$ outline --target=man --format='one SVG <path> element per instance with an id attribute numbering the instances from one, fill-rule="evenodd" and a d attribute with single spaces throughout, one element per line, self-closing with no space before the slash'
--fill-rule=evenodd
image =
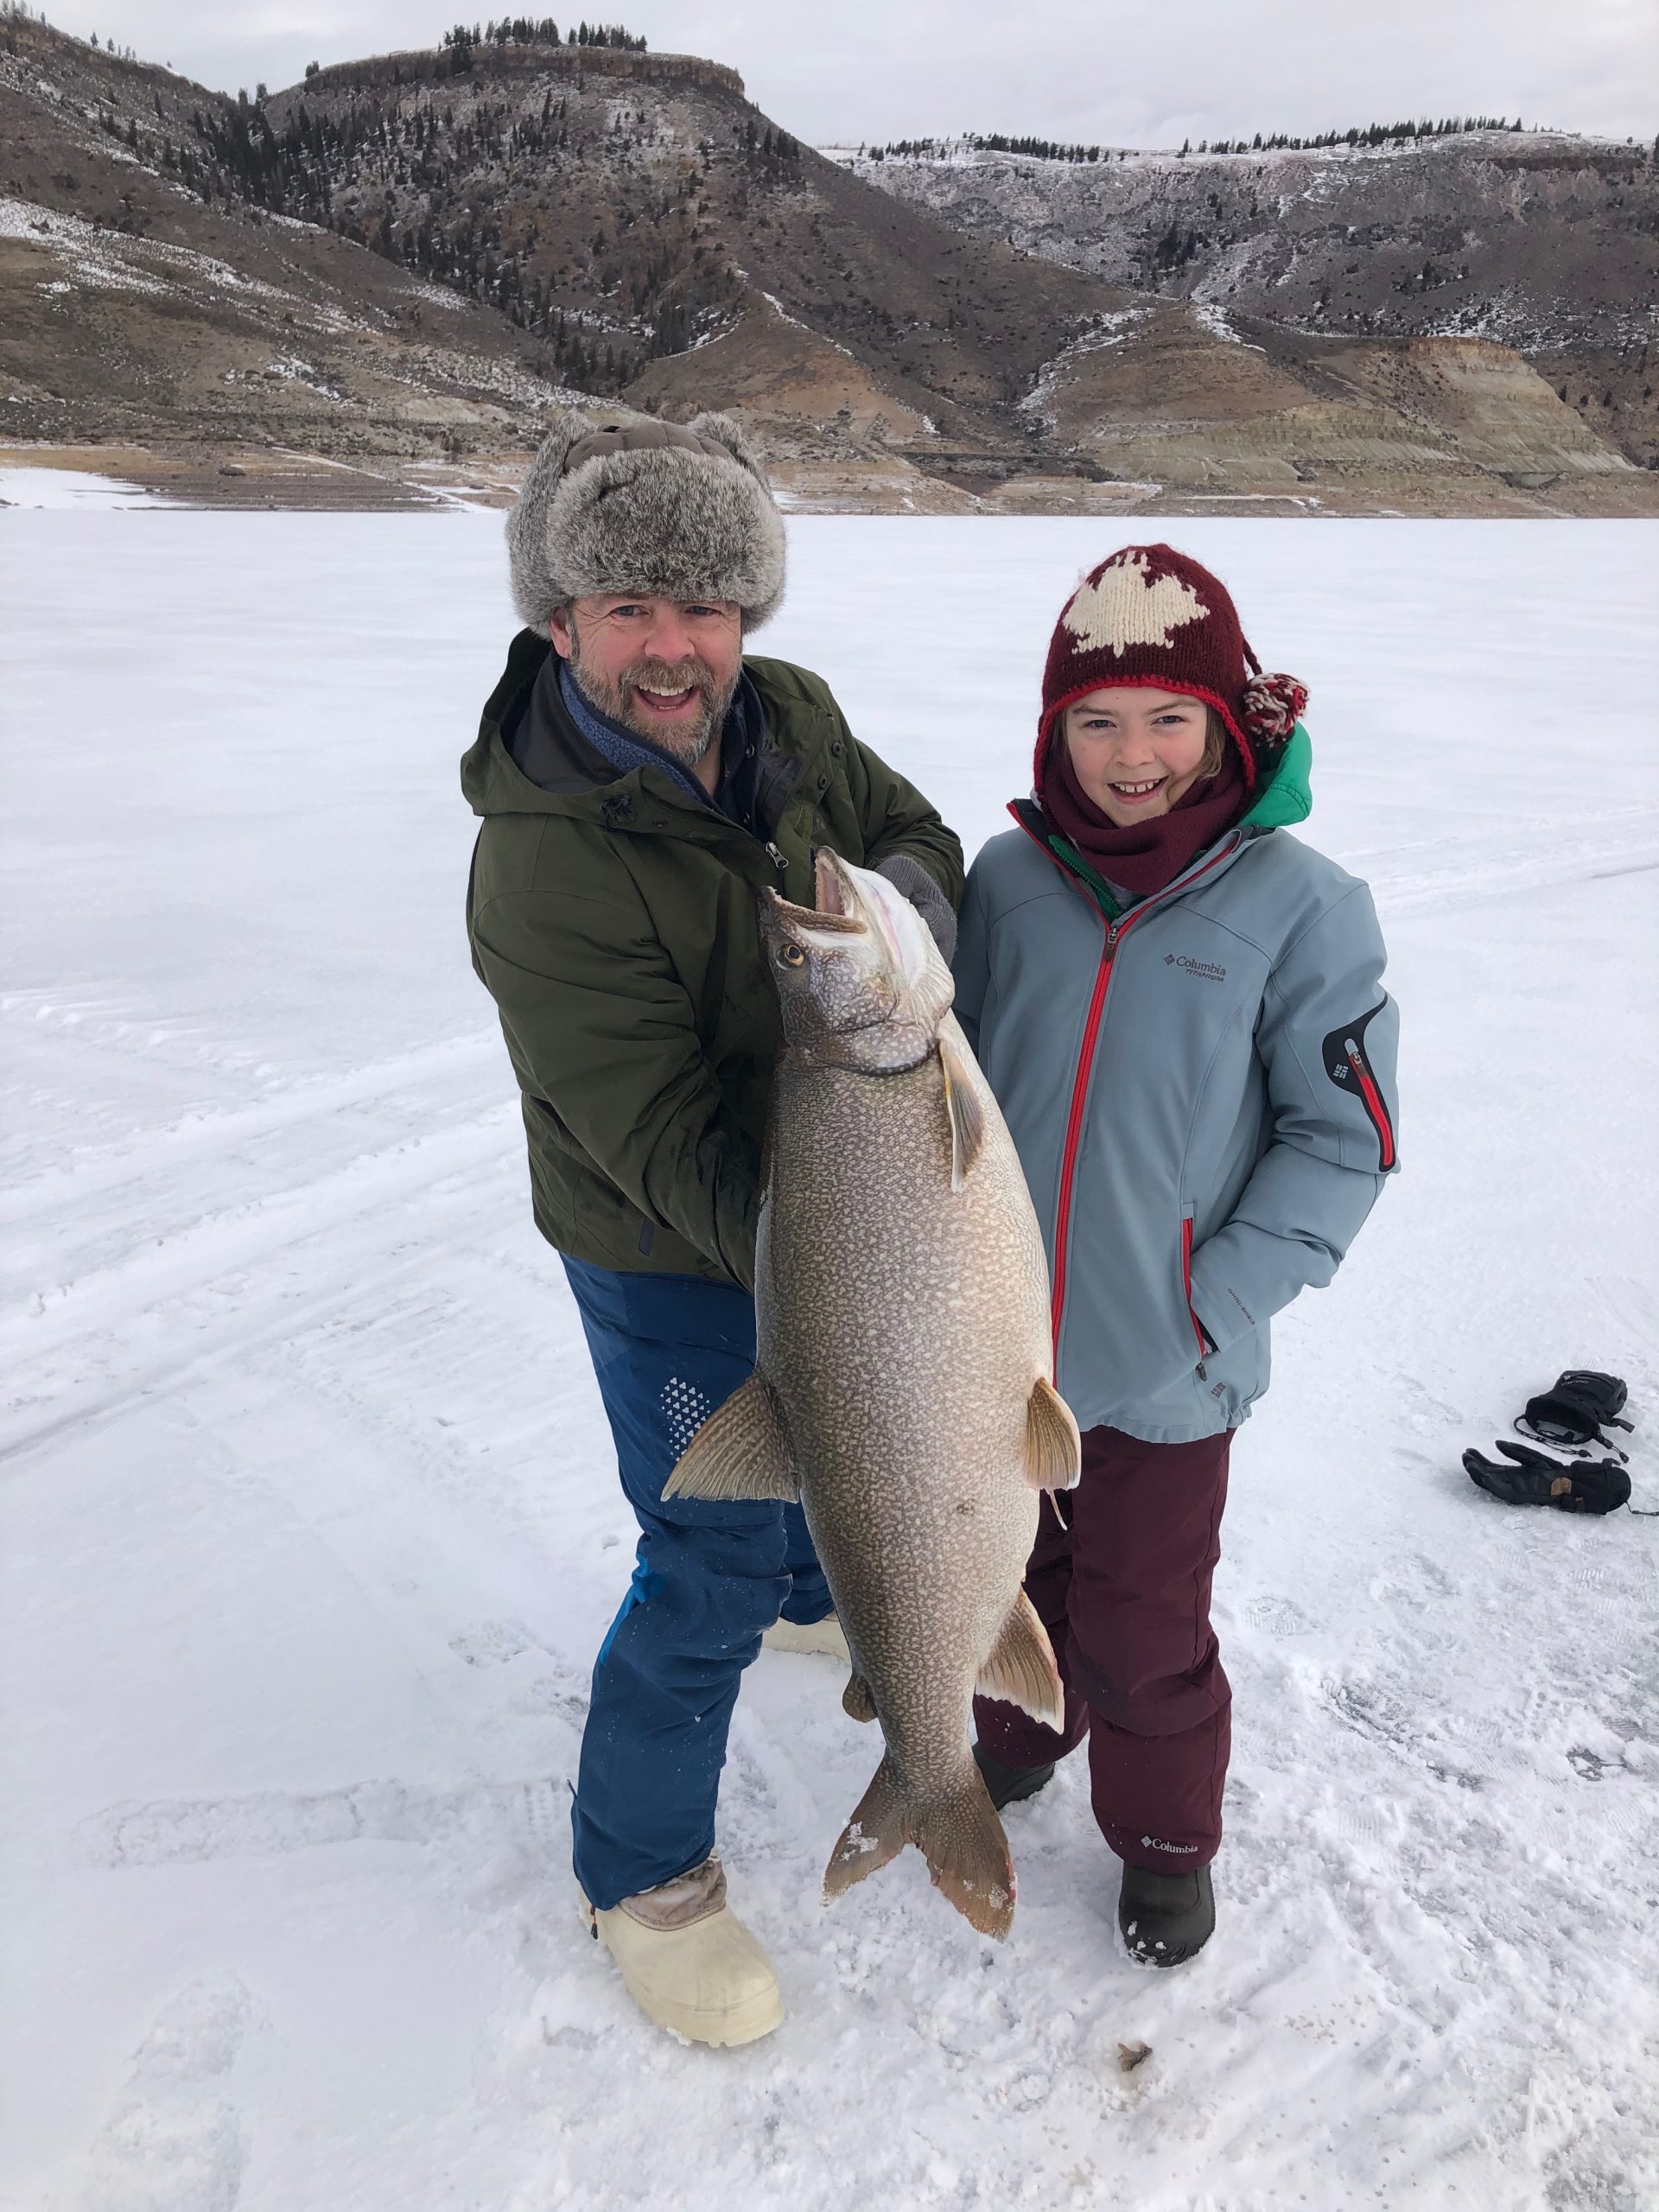
<path id="1" fill-rule="evenodd" d="M 496 1001 L 524 1103 L 536 1222 L 564 1259 L 640 1533 L 633 1580 L 596 1661 L 573 1815 L 575 1866 L 587 1921 L 652 2018 L 696 2041 L 740 2044 L 767 2032 L 782 2018 L 776 1979 L 761 1949 L 728 1907 L 714 1841 L 718 1779 L 741 1675 L 781 1613 L 808 1648 L 845 1649 L 798 1508 L 662 1499 L 663 1484 L 698 1426 L 752 1372 L 753 1257 L 763 1121 L 782 1033 L 757 925 L 763 889 L 814 904 L 811 850 L 821 844 L 886 874 L 920 907 L 949 954 L 963 877 L 959 843 L 919 794 L 854 738 L 823 681 L 785 663 L 744 657 L 744 641 L 779 606 L 784 583 L 784 526 L 758 463 L 728 417 L 599 428 L 566 413 L 543 442 L 507 525 L 512 589 L 524 623 L 463 767 L 463 790 L 481 817 L 467 903 L 474 967 Z"/>

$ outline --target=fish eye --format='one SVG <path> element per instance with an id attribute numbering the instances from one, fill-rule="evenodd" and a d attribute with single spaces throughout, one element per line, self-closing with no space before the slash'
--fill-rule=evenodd
<path id="1" fill-rule="evenodd" d="M 779 964 L 792 968 L 798 968 L 805 963 L 806 955 L 801 947 L 792 943 L 785 943 L 779 948 L 777 957 Z"/>

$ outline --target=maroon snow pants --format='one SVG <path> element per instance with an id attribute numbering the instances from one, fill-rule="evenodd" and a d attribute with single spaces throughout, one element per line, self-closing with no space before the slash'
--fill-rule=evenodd
<path id="1" fill-rule="evenodd" d="M 1230 1692 L 1208 1614 L 1226 1490 L 1230 1432 L 1192 1444 L 1153 1444 L 1103 1426 L 1083 1433 L 1081 1482 L 1061 1499 L 1066 1527 L 1046 1496 L 1024 1587 L 1049 1632 L 1065 1690 L 1065 1730 L 1057 1733 L 1002 1700 L 975 1700 L 978 1739 L 994 1758 L 1012 1768 L 1033 1767 L 1065 1756 L 1088 1737 L 1093 1813 L 1109 1845 L 1125 1861 L 1161 1871 L 1208 1864 L 1220 1844 L 1222 1795 L 1230 1748 Z"/>

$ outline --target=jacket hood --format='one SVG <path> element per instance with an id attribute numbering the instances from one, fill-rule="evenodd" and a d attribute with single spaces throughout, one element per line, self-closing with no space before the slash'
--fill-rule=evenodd
<path id="1" fill-rule="evenodd" d="M 526 706 L 531 690 L 553 649 L 550 639 L 525 628 L 513 638 L 505 671 L 483 708 L 478 737 L 461 758 L 461 791 L 475 814 L 483 817 L 504 813 L 563 812 L 566 794 L 538 787 L 522 773 L 509 754 L 503 736 Z M 587 789 L 602 781 L 614 780 L 614 770 L 590 747 L 594 770 Z"/>
<path id="2" fill-rule="evenodd" d="M 1306 727 L 1299 721 L 1277 761 L 1272 766 L 1256 797 L 1236 824 L 1242 830 L 1290 827 L 1306 819 L 1312 811 L 1311 772 L 1313 747 Z"/>

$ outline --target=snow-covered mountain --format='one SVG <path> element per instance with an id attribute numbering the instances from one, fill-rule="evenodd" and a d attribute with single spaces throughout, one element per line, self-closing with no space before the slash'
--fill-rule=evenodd
<path id="1" fill-rule="evenodd" d="M 497 26 L 505 35 L 327 65 L 281 92 L 231 98 L 10 12 L 0 16 L 0 434 L 62 448 L 124 444 L 124 470 L 194 499 L 281 499 L 280 473 L 310 455 L 308 502 L 391 496 L 447 461 L 506 491 L 561 390 L 678 420 L 712 404 L 741 410 L 797 505 L 944 512 L 1255 510 L 1434 513 L 1659 512 L 1659 484 L 1502 341 L 1252 315 L 1249 298 L 1151 286 L 1133 256 L 1112 276 L 1008 239 L 995 210 L 965 221 L 933 172 L 824 159 L 751 104 L 734 70 L 695 57 L 553 41 L 543 22 Z"/>
<path id="2" fill-rule="evenodd" d="M 1478 337 L 1518 351 L 1593 430 L 1645 467 L 1659 460 L 1659 162 L 1652 148 L 1558 132 L 1492 130 L 1363 146 L 1218 154 L 1112 153 L 1094 162 L 1037 158 L 957 143 L 918 156 L 850 156 L 849 166 L 903 201 L 944 216 L 974 236 L 989 236 L 1142 293 L 1192 300 L 1306 333 L 1376 338 Z"/>

